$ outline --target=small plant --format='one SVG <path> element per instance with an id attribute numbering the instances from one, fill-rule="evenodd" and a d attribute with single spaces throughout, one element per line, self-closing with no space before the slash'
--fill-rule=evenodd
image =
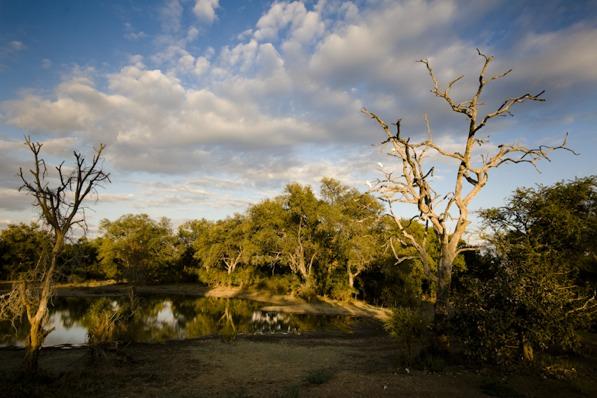
<path id="1" fill-rule="evenodd" d="M 306 377 L 305 380 L 310 384 L 320 385 L 325 383 L 332 379 L 334 375 L 330 370 L 326 369 L 319 369 L 310 372 Z"/>
<path id="2" fill-rule="evenodd" d="M 298 290 L 296 294 L 297 296 L 302 298 L 306 300 L 307 302 L 316 301 L 317 299 L 317 293 L 315 289 L 311 286 L 301 286 Z"/>
<path id="3" fill-rule="evenodd" d="M 300 395 L 300 386 L 295 384 L 290 386 L 284 389 L 284 391 L 277 397 L 282 398 L 298 398 Z"/>
<path id="4" fill-rule="evenodd" d="M 385 329 L 401 343 L 405 345 L 406 351 L 404 359 L 407 364 L 412 364 L 423 348 L 428 337 L 428 334 L 430 322 L 424 317 L 420 310 L 409 308 L 396 308 L 391 318 L 385 323 Z"/>
<path id="5" fill-rule="evenodd" d="M 510 386 L 501 381 L 495 380 L 489 380 L 480 386 L 481 391 L 485 394 L 493 397 L 508 398 L 519 398 L 524 396 L 519 393 Z"/>

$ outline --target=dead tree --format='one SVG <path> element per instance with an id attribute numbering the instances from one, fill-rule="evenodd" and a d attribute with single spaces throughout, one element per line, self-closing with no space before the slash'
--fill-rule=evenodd
<path id="1" fill-rule="evenodd" d="M 476 89 L 468 101 L 458 102 L 451 96 L 450 91 L 464 76 L 459 76 L 443 87 L 438 80 L 429 61 L 425 59 L 418 61 L 426 67 L 433 84 L 431 92 L 446 102 L 454 112 L 462 114 L 466 118 L 468 127 L 461 151 L 450 151 L 435 143 L 432 137 L 429 119 L 425 116 L 427 139 L 415 143 L 408 135 L 400 132 L 400 119 L 396 123 L 396 134 L 380 117 L 364 108 L 362 112 L 374 120 L 384 131 L 387 137 L 382 144 L 391 146 L 388 155 L 397 161 L 397 174 L 383 169 L 384 177 L 377 181 L 375 188 L 381 195 L 382 199 L 388 203 L 391 215 L 396 221 L 399 231 L 397 239 L 402 245 L 414 247 L 427 275 L 436 283 L 437 297 L 434 309 L 434 326 L 439 348 L 448 349 L 447 324 L 449 309 L 449 296 L 453 262 L 462 251 L 475 249 L 460 246 L 469 223 L 469 207 L 472 201 L 487 184 L 490 170 L 505 164 L 528 163 L 535 166 L 539 160 L 549 160 L 550 153 L 559 149 L 571 150 L 566 147 L 566 137 L 559 146 L 540 146 L 533 148 L 517 144 L 500 144 L 491 154 L 479 153 L 489 141 L 478 137 L 479 132 L 491 119 L 511 115 L 512 106 L 528 101 L 545 101 L 542 97 L 544 91 L 534 94 L 529 93 L 506 99 L 495 111 L 485 114 L 480 112 L 481 97 L 487 84 L 508 75 L 512 69 L 493 75 L 488 75 L 488 68 L 494 58 L 477 50 L 483 61 Z M 440 250 L 439 258 L 432 258 L 424 243 L 416 239 L 393 212 L 392 207 L 396 203 L 413 205 L 417 214 L 413 219 L 432 227 L 439 240 Z M 433 188 L 432 180 L 434 168 L 424 165 L 430 154 L 453 161 L 457 166 L 454 178 L 454 187 L 449 193 L 438 193 Z"/>
<path id="2" fill-rule="evenodd" d="M 40 254 L 36 267 L 20 277 L 12 291 L 4 296 L 0 308 L 0 316 L 16 318 L 24 314 L 30 330 L 26 347 L 26 353 L 24 365 L 26 371 L 37 372 L 39 352 L 45 338 L 50 331 L 45 329 L 48 318 L 48 306 L 53 290 L 54 278 L 58 265 L 58 257 L 64 248 L 65 240 L 72 227 L 78 225 L 86 228 L 83 201 L 104 182 L 110 182 L 109 174 L 103 171 L 101 163 L 101 156 L 106 146 L 101 145 L 96 149 L 92 159 L 89 163 L 80 152 L 74 151 L 75 163 L 74 168 L 66 169 L 63 162 L 55 168 L 57 174 L 50 178 L 46 161 L 39 156 L 43 145 L 33 141 L 27 136 L 25 143 L 34 156 L 34 166 L 26 173 L 20 167 L 19 174 L 22 184 L 19 190 L 27 193 L 35 199 L 34 204 L 39 210 L 41 218 L 50 230 L 52 239 L 49 250 Z"/>

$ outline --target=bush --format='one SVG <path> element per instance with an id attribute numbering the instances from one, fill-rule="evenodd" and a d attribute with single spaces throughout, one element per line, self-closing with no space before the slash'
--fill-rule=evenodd
<path id="1" fill-rule="evenodd" d="M 254 273 L 252 269 L 248 268 L 239 268 L 230 274 L 223 270 L 214 268 L 201 268 L 195 271 L 198 277 L 198 281 L 211 287 L 224 286 L 247 286 L 255 284 L 258 280 L 258 275 Z"/>
<path id="2" fill-rule="evenodd" d="M 266 277 L 258 280 L 255 286 L 259 289 L 266 290 L 275 294 L 285 295 L 292 292 L 297 290 L 300 286 L 300 282 L 296 276 L 291 274 L 286 275 Z"/>
<path id="3" fill-rule="evenodd" d="M 489 266 L 482 278 L 473 275 L 461 278 L 455 297 L 455 314 L 452 320 L 453 334 L 460 337 L 464 346 L 464 352 L 468 357 L 498 364 L 507 364 L 522 360 L 533 361 L 535 351 L 545 351 L 549 349 L 572 351 L 578 347 L 579 339 L 576 331 L 585 327 L 590 320 L 588 314 L 574 309 L 579 303 L 576 291 L 566 287 L 573 285 L 571 280 L 562 278 L 562 271 L 557 274 L 546 264 L 549 260 L 545 258 L 535 258 L 531 256 L 524 261 L 497 261 Z"/>
<path id="4" fill-rule="evenodd" d="M 456 310 L 454 320 L 454 332 L 463 339 L 466 355 L 480 360 L 501 363 L 515 362 L 521 359 L 533 361 L 535 351 L 544 352 L 549 350 L 572 351 L 579 347 L 578 331 L 588 327 L 597 307 L 591 298 L 595 288 L 593 275 L 597 274 L 597 248 L 595 236 L 597 223 L 597 177 L 593 176 L 544 187 L 517 189 L 505 206 L 481 211 L 483 223 L 490 233 L 488 238 L 493 251 L 483 256 L 469 256 L 467 263 L 469 269 L 454 281 Z"/>
<path id="5" fill-rule="evenodd" d="M 309 285 L 301 285 L 294 293 L 299 297 L 304 299 L 308 302 L 314 301 L 318 298 L 317 292 L 313 286 Z"/>
<path id="6" fill-rule="evenodd" d="M 385 324 L 386 330 L 402 344 L 405 346 L 406 350 L 403 360 L 408 364 L 412 364 L 422 351 L 422 350 L 428 346 L 429 339 L 430 321 L 429 317 L 424 316 L 423 312 L 419 309 L 401 307 L 395 309 L 391 318 Z"/>

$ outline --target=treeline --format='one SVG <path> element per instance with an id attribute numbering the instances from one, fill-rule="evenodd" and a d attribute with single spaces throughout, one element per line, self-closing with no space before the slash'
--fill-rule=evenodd
<path id="1" fill-rule="evenodd" d="M 371 194 L 362 193 L 333 179 L 322 179 L 319 198 L 308 185 L 289 184 L 281 195 L 251 206 L 246 212 L 219 221 L 195 220 L 183 224 L 175 232 L 168 219 L 154 220 L 144 214 L 123 216 L 114 221 L 102 220 L 99 235 L 96 239 L 82 238 L 67 245 L 60 258 L 60 281 L 76 282 L 95 279 L 113 279 L 137 284 L 146 283 L 199 282 L 208 285 L 252 286 L 282 294 L 289 293 L 311 298 L 317 295 L 340 299 L 359 298 L 378 305 L 402 307 L 387 327 L 399 336 L 423 340 L 429 330 L 418 307 L 425 298 L 433 300 L 435 281 L 425 272 L 413 249 L 399 244 L 400 232 L 395 220 L 387 216 L 384 208 Z M 485 233 L 485 246 L 478 252 L 466 252 L 458 259 L 452 287 L 451 334 L 461 340 L 466 353 L 472 358 L 493 362 L 515 361 L 522 352 L 527 360 L 532 360 L 534 351 L 579 349 L 579 330 L 595 327 L 597 276 L 597 177 L 593 176 L 556 184 L 516 190 L 503 207 L 483 210 L 480 214 Z M 0 233 L 1 278 L 6 279 L 32 268 L 50 240 L 46 231 L 37 224 L 10 226 Z M 432 253 L 439 253 L 437 239 L 429 228 L 414 221 L 402 220 L 401 225 Z"/>
<path id="2" fill-rule="evenodd" d="M 394 238 L 398 232 L 394 220 L 386 215 L 383 206 L 370 194 L 360 192 L 333 179 L 325 178 L 321 182 L 319 198 L 310 186 L 289 184 L 281 195 L 253 205 L 243 214 L 237 214 L 223 220 L 209 221 L 204 219 L 189 221 L 174 230 L 169 219 L 153 220 L 147 214 L 125 215 L 116 220 L 103 220 L 100 225 L 100 235 L 94 239 L 82 238 L 67 245 L 60 259 L 60 281 L 77 282 L 94 279 L 112 279 L 138 284 L 147 283 L 200 282 L 207 285 L 225 285 L 250 286 L 309 297 L 317 295 L 341 299 L 359 297 L 375 304 L 389 306 L 410 305 L 420 300 L 423 293 L 429 293 L 431 288 L 412 249 L 401 246 Z M 11 225 L 0 233 L 1 278 L 6 279 L 33 266 L 42 248 L 49 242 L 47 233 L 37 224 Z M 403 223 L 411 233 L 423 239 L 426 232 L 423 226 L 407 220 Z M 437 243 L 429 230 L 427 241 L 430 247 Z M 410 258 L 396 267 L 396 255 Z"/>

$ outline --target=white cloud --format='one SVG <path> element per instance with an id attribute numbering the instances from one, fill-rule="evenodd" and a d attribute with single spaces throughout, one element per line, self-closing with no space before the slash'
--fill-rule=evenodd
<path id="1" fill-rule="evenodd" d="M 219 6 L 219 0 L 196 0 L 193 10 L 198 19 L 209 23 L 213 22 L 216 18 L 216 10 Z"/>
<path id="2" fill-rule="evenodd" d="M 43 58 L 41 62 L 41 65 L 42 69 L 50 69 L 52 66 L 52 62 L 51 60 L 47 58 Z"/>
<path id="3" fill-rule="evenodd" d="M 148 36 L 145 32 L 135 30 L 133 26 L 129 21 L 124 24 L 125 28 L 125 38 L 128 40 L 135 41 L 140 40 Z"/>
<path id="4" fill-rule="evenodd" d="M 28 198 L 26 194 L 22 192 L 19 192 L 17 188 L 4 188 L 0 187 L 0 209 L 11 211 L 15 211 L 24 210 L 30 208 L 32 202 L 31 198 Z"/>
<path id="5" fill-rule="evenodd" d="M 187 176 L 178 186 L 155 187 L 153 192 L 134 192 L 135 203 L 148 194 L 157 196 L 151 205 L 157 207 L 176 202 L 178 207 L 206 206 L 228 196 L 226 203 L 240 205 L 247 192 L 232 193 L 235 186 L 274 195 L 289 181 L 317 184 L 323 175 L 362 185 L 367 174 L 375 171 L 375 155 L 369 154 L 369 145 L 384 139 L 375 125 L 358 111 L 365 106 L 389 120 L 402 116 L 404 130 L 413 135 L 423 132 L 423 114 L 429 111 L 437 142 L 457 151 L 463 119 L 451 115 L 445 103 L 429 94 L 430 80 L 424 67 L 414 61 L 429 56 L 442 83 L 464 72 L 466 77 L 453 91 L 459 99 L 473 88 L 480 61 L 474 49 L 477 45 L 490 52 L 496 51 L 476 37 L 461 36 L 455 27 L 485 14 L 491 3 L 466 7 L 455 1 L 380 1 L 356 4 L 331 0 L 316 3 L 274 2 L 253 27 L 244 31 L 234 42 L 217 49 L 198 50 L 200 27 L 182 26 L 184 2 L 168 1 L 161 15 L 165 35 L 157 40 L 158 53 L 132 56 L 125 67 L 104 76 L 81 73 L 68 77 L 49 94 L 30 92 L 0 104 L 0 112 L 3 122 L 55 140 L 56 151 L 69 146 L 103 142 L 109 145 L 106 154 L 114 170 Z M 525 61 L 519 64 L 506 53 L 491 71 L 499 71 L 503 65 L 515 67 L 510 86 L 495 85 L 499 93 L 529 81 L 595 82 L 595 58 L 590 46 L 597 40 L 594 28 L 580 25 L 559 31 L 526 34 L 516 47 L 515 56 Z M 193 12 L 204 22 L 214 22 L 219 2 L 195 2 Z M 128 202 L 128 196 L 119 192 L 106 194 L 106 201 Z M 490 88 L 486 100 L 490 107 L 497 97 Z M 511 125 L 491 124 L 508 130 Z M 206 183 L 206 189 L 192 183 Z M 76 135 L 80 141 L 67 141 Z"/>
<path id="6" fill-rule="evenodd" d="M 176 33 L 180 31 L 181 27 L 181 22 L 183 11 L 182 5 L 179 0 L 166 0 L 166 1 L 160 12 L 161 22 L 162 27 L 163 31 L 167 32 Z"/>
<path id="7" fill-rule="evenodd" d="M 202 56 L 203 57 L 198 57 L 195 61 L 194 69 L 193 71 L 196 75 L 200 76 L 207 72 L 210 66 L 210 62 L 209 61 L 206 57 Z"/>
<path id="8" fill-rule="evenodd" d="M 540 33 L 529 33 L 519 45 L 519 50 L 527 54 L 521 62 L 517 62 L 516 69 L 522 71 L 529 78 L 536 80 L 554 81 L 560 85 L 568 85 L 580 82 L 597 81 L 597 53 L 594 49 L 597 42 L 597 27 L 580 25 L 576 25 L 562 30 Z"/>
<path id="9" fill-rule="evenodd" d="M 16 40 L 9 42 L 9 48 L 13 50 L 14 51 L 20 51 L 25 49 L 26 47 L 24 43 L 21 41 Z"/>

